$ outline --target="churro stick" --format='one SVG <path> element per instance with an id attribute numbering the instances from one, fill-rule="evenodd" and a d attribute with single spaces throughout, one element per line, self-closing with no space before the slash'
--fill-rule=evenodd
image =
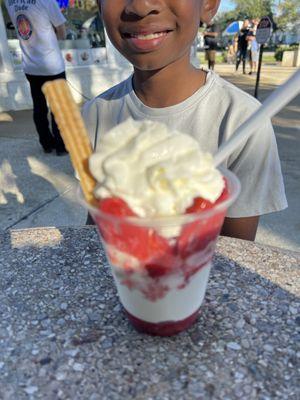
<path id="1" fill-rule="evenodd" d="M 95 198 L 93 193 L 96 183 L 89 170 L 88 161 L 89 158 L 92 153 L 92 149 L 88 135 L 78 107 L 75 102 L 66 81 L 60 78 L 59 80 L 49 81 L 44 84 L 42 88 L 51 109 L 54 115 L 66 148 L 69 152 L 74 169 L 78 172 L 83 193 L 87 202 L 91 204 L 95 204 Z"/>

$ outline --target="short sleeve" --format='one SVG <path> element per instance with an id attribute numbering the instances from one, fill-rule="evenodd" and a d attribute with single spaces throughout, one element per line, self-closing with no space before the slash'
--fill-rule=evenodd
<path id="1" fill-rule="evenodd" d="M 55 27 L 59 26 L 65 23 L 67 21 L 66 20 L 60 9 L 56 0 L 46 0 L 44 4 L 45 4 L 49 18 L 50 21 L 53 25 Z"/>
<path id="2" fill-rule="evenodd" d="M 241 185 L 241 192 L 237 200 L 229 210 L 227 216 L 233 218 L 257 216 L 285 209 L 287 204 L 276 140 L 271 122 L 267 120 L 256 133 L 249 138 L 245 145 L 242 146 L 229 158 L 227 167 L 239 178 Z"/>

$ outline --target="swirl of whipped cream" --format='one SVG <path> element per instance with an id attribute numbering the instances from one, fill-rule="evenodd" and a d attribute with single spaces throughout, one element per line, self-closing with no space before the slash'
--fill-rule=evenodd
<path id="1" fill-rule="evenodd" d="M 155 217 L 181 215 L 193 202 L 194 198 L 199 197 L 215 202 L 223 191 L 224 183 L 221 173 L 214 167 L 212 155 L 201 151 L 198 142 L 191 136 L 172 130 L 162 123 L 144 120 L 139 122 L 129 119 L 102 136 L 98 145 L 98 150 L 90 158 L 89 163 L 90 171 L 98 183 L 95 190 L 96 198 L 121 197 L 139 217 Z"/>

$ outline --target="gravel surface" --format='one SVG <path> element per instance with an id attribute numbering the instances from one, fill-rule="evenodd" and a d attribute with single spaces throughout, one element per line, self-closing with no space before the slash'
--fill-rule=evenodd
<path id="1" fill-rule="evenodd" d="M 299 253 L 284 253 L 279 250 L 241 241 L 223 238 L 219 240 L 215 262 L 202 311 L 196 324 L 186 332 L 170 338 L 158 338 L 137 333 L 128 322 L 118 301 L 114 284 L 95 230 L 89 227 L 79 228 L 17 230 L 0 234 L 0 399 L 72 399 L 106 400 L 127 399 L 165 400 L 170 399 L 259 399 L 299 399 L 300 315 Z"/>

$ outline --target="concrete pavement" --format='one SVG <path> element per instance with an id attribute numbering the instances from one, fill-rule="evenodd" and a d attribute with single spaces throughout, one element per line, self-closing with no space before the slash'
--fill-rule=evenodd
<path id="1" fill-rule="evenodd" d="M 36 227 L 41 226 L 60 226 L 81 225 L 85 223 L 86 213 L 77 203 L 75 199 L 76 182 L 68 156 L 58 157 L 54 154 L 44 154 L 40 148 L 31 115 L 33 111 L 20 111 L 0 114 L 0 229 Z M 257 236 L 257 241 L 263 243 L 296 251 L 300 251 L 300 210 L 299 202 L 300 196 L 300 97 L 298 96 L 274 118 L 273 122 L 277 138 L 289 205 L 287 210 L 262 217 Z M 259 97 L 262 101 L 276 86 L 286 80 L 290 74 L 294 72 L 296 68 L 282 68 L 278 66 L 264 65 L 262 71 Z M 255 82 L 255 77 L 241 74 L 235 74 L 233 65 L 216 65 L 216 71 L 230 81 L 253 95 Z"/>

